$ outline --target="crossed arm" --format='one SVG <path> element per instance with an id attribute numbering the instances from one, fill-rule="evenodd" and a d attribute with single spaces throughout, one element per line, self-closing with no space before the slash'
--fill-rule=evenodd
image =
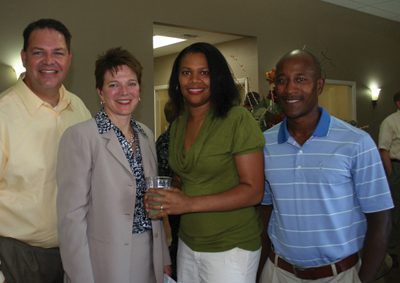
<path id="1" fill-rule="evenodd" d="M 234 158 L 239 177 L 239 184 L 236 186 L 224 192 L 208 195 L 190 197 L 186 195 L 180 190 L 176 188 L 169 190 L 149 190 L 149 192 L 156 192 L 160 197 L 145 195 L 145 205 L 147 210 L 154 209 L 161 211 L 151 218 L 160 218 L 169 214 L 182 214 L 196 212 L 206 212 L 227 211 L 250 206 L 258 204 L 261 200 L 263 195 L 264 189 L 263 155 L 262 151 L 258 151 L 241 155 L 236 155 Z M 152 205 L 151 202 L 159 202 L 161 205 Z M 160 209 L 162 205 L 162 212 Z"/>

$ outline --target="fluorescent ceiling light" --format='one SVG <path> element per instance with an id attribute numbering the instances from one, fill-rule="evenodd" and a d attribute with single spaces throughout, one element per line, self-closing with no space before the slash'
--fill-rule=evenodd
<path id="1" fill-rule="evenodd" d="M 153 37 L 153 49 L 154 49 L 165 46 L 170 45 L 184 41 L 186 41 L 186 39 L 172 37 L 156 35 L 154 36 Z"/>

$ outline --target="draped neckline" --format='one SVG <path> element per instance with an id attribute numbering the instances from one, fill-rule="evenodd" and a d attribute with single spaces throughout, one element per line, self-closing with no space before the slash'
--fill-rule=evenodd
<path id="1" fill-rule="evenodd" d="M 206 142 L 208 137 L 213 131 L 213 127 L 217 119 L 214 115 L 212 110 L 208 111 L 202 125 L 201 126 L 198 134 L 191 146 L 187 149 L 185 149 L 184 144 L 189 114 L 188 110 L 186 109 L 181 116 L 176 119 L 173 126 L 175 134 L 171 136 L 171 149 L 170 158 L 174 159 L 174 162 L 181 172 L 190 172 L 192 168 L 196 165 L 201 152 Z"/>

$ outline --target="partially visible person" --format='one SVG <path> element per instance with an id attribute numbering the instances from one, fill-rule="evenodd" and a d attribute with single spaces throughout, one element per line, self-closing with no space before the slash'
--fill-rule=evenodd
<path id="1" fill-rule="evenodd" d="M 394 94 L 393 99 L 395 105 L 398 110 L 385 118 L 381 124 L 379 134 L 379 141 L 378 146 L 390 187 L 391 193 L 395 206 L 392 212 L 392 231 L 390 235 L 388 246 L 388 252 L 392 259 L 392 266 L 397 268 L 399 265 L 399 256 L 398 254 L 400 238 L 400 91 Z"/>
<path id="2" fill-rule="evenodd" d="M 169 164 L 181 182 L 181 189 L 175 188 L 160 191 L 150 190 L 159 193 L 162 197 L 152 197 L 146 194 L 146 209 L 157 209 L 161 212 L 154 217 L 162 217 L 168 214 L 181 215 L 177 261 L 177 282 L 192 283 L 207 282 L 254 283 L 260 255 L 260 242 L 261 228 L 254 206 L 261 201 L 263 193 L 263 154 L 264 138 L 256 122 L 249 111 L 238 105 L 240 96 L 226 60 L 217 48 L 210 44 L 200 42 L 191 45 L 180 52 L 173 65 L 169 85 L 169 95 L 179 116 L 173 122 L 170 131 L 169 156 Z M 160 202 L 160 205 L 150 205 L 154 201 Z"/>
<path id="3" fill-rule="evenodd" d="M 245 99 L 243 103 L 243 106 L 251 112 L 253 112 L 253 111 L 260 102 L 261 101 L 260 94 L 254 91 L 250 91 L 245 95 Z"/>
<path id="4" fill-rule="evenodd" d="M 262 283 L 288 282 L 373 282 L 385 256 L 388 234 L 390 230 L 390 210 L 393 206 L 388 185 L 378 151 L 373 140 L 366 132 L 330 115 L 327 111 L 318 105 L 318 97 L 322 92 L 325 82 L 319 61 L 312 53 L 304 50 L 294 50 L 284 55 L 277 63 L 275 84 L 279 103 L 286 117 L 282 122 L 264 133 L 266 141 L 264 152 L 265 160 L 265 194 L 263 202 L 265 206 L 269 240 L 272 244 L 261 277 Z"/>
<path id="5" fill-rule="evenodd" d="M 245 99 L 243 105 L 246 109 L 250 111 L 252 115 L 258 123 L 261 130 L 262 132 L 265 128 L 265 124 L 266 124 L 265 118 L 268 110 L 265 100 L 261 98 L 259 93 L 252 91 L 251 91 L 246 94 Z"/>
<path id="6" fill-rule="evenodd" d="M 89 112 L 81 100 L 75 95 L 66 90 L 62 84 L 67 75 L 71 62 L 71 34 L 63 23 L 53 19 L 40 19 L 29 24 L 23 31 L 23 48 L 21 52 L 21 58 L 26 71 L 13 86 L 1 94 L 0 103 L 0 260 L 0 270 L 8 283 L 16 282 L 31 283 L 62 282 L 63 272 L 58 246 L 58 240 L 56 222 L 56 196 L 57 192 L 55 170 L 59 139 L 66 128 L 91 117 Z"/>
<path id="7" fill-rule="evenodd" d="M 168 127 L 158 138 L 156 142 L 157 157 L 158 163 L 158 174 L 161 176 L 168 176 L 174 178 L 172 182 L 174 186 L 179 186 L 179 182 L 174 175 L 169 165 L 168 159 L 170 134 L 170 128 L 172 123 L 176 116 L 176 112 L 171 101 L 172 100 L 168 100 L 164 107 L 164 113 L 166 120 L 168 123 Z M 168 221 L 170 229 L 171 235 L 171 242 L 169 248 L 171 258 L 171 262 L 172 272 L 171 277 L 176 281 L 176 259 L 179 239 L 178 235 L 180 219 L 180 215 L 168 215 Z"/>
<path id="8" fill-rule="evenodd" d="M 64 134 L 61 140 L 57 166 L 57 180 L 59 188 L 58 201 L 58 226 L 60 238 L 60 250 L 65 272 L 65 282 L 82 283 L 108 283 L 113 282 L 136 283 L 163 283 L 163 272 L 170 274 L 170 258 L 162 221 L 149 219 L 144 208 L 143 199 L 146 188 L 145 176 L 157 176 L 157 159 L 153 133 L 149 128 L 134 119 L 133 113 L 140 101 L 140 90 L 142 67 L 139 61 L 125 49 L 113 48 L 97 58 L 95 71 L 96 87 L 102 106 L 95 118 L 69 128 Z"/>
<path id="9" fill-rule="evenodd" d="M 172 177 L 173 173 L 169 165 L 168 160 L 168 149 L 170 137 L 170 128 L 172 123 L 176 116 L 176 112 L 170 99 L 164 106 L 164 113 L 166 120 L 168 123 L 168 128 L 157 138 L 156 145 L 157 152 L 158 168 L 158 172 L 160 176 L 168 176 Z"/>

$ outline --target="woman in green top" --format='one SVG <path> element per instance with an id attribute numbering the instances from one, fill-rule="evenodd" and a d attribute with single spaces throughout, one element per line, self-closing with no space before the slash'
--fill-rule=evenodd
<path id="1" fill-rule="evenodd" d="M 240 283 L 255 282 L 260 253 L 260 237 L 261 229 L 254 206 L 261 201 L 263 194 L 263 155 L 264 137 L 256 122 L 251 115 L 244 107 L 238 106 L 240 96 L 226 60 L 217 48 L 207 43 L 195 43 L 181 51 L 174 62 L 169 84 L 169 96 L 179 115 L 170 128 L 169 164 L 180 181 L 181 189 L 175 188 L 165 191 L 155 191 L 160 197 L 147 196 L 146 208 L 161 211 L 154 217 L 162 217 L 169 214 L 181 214 L 181 221 L 179 235 L 180 239 L 177 258 L 178 272 L 178 282 L 192 283 L 217 283 L 221 282 Z M 161 205 L 150 205 L 155 201 Z"/>

